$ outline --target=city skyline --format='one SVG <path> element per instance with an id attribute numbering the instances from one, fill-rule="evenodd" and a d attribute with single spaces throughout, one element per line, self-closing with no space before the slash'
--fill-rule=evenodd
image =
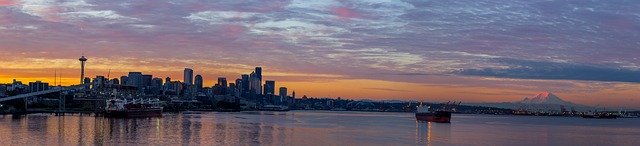
<path id="1" fill-rule="evenodd" d="M 215 84 L 218 77 L 226 77 L 230 83 L 256 66 L 265 67 L 262 81 L 277 80 L 275 88 L 283 86 L 296 91 L 300 96 L 414 100 L 478 102 L 494 102 L 515 101 L 548 90 L 578 104 L 640 108 L 640 67 L 638 63 L 640 28 L 640 2 L 586 2 L 576 3 L 557 1 L 506 2 L 478 1 L 470 4 L 463 1 L 430 3 L 386 0 L 372 1 L 318 1 L 313 3 L 296 1 L 246 1 L 215 3 L 189 2 L 107 2 L 76 0 L 61 2 L 6 0 L 0 2 L 0 67 L 0 83 L 8 83 L 15 78 L 24 82 L 39 80 L 54 84 L 54 71 L 61 76 L 63 85 L 77 84 L 80 68 L 79 56 L 87 56 L 85 76 L 93 78 L 97 75 L 119 77 L 137 71 L 163 78 L 170 77 L 174 80 L 183 80 L 183 68 L 192 66 L 193 76 L 201 74 L 207 87 Z"/>

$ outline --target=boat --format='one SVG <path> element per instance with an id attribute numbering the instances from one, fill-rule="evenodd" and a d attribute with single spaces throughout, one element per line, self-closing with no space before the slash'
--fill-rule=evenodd
<path id="1" fill-rule="evenodd" d="M 152 100 L 153 99 L 141 100 L 143 99 L 129 101 L 125 99 L 111 99 L 107 101 L 106 111 L 105 109 L 104 117 L 115 118 L 129 118 L 152 117 L 161 117 L 163 108 L 157 105 L 159 101 L 158 99 Z"/>
<path id="2" fill-rule="evenodd" d="M 430 110 L 430 106 L 425 106 L 421 104 L 422 105 L 417 106 L 415 116 L 417 121 L 429 122 L 444 123 L 450 123 L 451 117 L 451 111 L 447 110 L 438 110 L 432 111 Z"/>
<path id="3" fill-rule="evenodd" d="M 288 106 L 278 105 L 265 105 L 261 107 L 260 106 L 259 110 L 264 111 L 289 111 L 289 107 Z"/>

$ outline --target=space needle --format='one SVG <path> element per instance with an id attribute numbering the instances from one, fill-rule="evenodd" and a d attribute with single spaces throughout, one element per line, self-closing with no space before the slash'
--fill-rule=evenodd
<path id="1" fill-rule="evenodd" d="M 84 70 L 85 66 L 85 62 L 87 61 L 87 57 L 86 59 L 85 56 L 81 56 L 81 58 L 79 58 L 79 60 L 81 63 L 81 74 L 80 83 L 82 86 L 83 82 L 83 81 L 85 77 L 84 78 L 85 74 L 84 76 L 85 68 Z"/>

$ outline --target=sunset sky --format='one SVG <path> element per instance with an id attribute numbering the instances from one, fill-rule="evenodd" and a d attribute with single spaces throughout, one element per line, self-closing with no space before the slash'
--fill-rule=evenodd
<path id="1" fill-rule="evenodd" d="M 119 77 L 130 71 L 137 71 L 163 78 L 168 76 L 181 81 L 184 67 L 193 67 L 196 74 L 203 75 L 206 86 L 212 86 L 219 75 L 232 80 L 252 71 L 255 66 L 263 66 L 265 80 L 276 80 L 276 87 L 285 86 L 296 91 L 297 96 L 416 100 L 438 101 L 489 102 L 515 101 L 548 90 L 566 100 L 584 105 L 640 108 L 640 1 L 634 0 L 605 1 L 565 0 L 560 1 L 538 0 L 517 1 L 483 0 L 430 1 L 426 0 L 294 0 L 290 1 L 270 0 L 234 0 L 214 1 L 182 0 L 105 0 L 0 0 L 0 83 L 9 83 L 14 78 L 25 82 L 37 80 L 53 82 L 54 72 L 61 73 L 64 85 L 77 84 L 79 80 L 80 56 L 84 54 L 87 58 L 87 76 L 105 75 L 111 68 L 110 78 Z"/>

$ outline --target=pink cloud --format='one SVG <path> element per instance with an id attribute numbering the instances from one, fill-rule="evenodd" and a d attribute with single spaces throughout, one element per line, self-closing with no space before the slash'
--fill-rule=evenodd
<path id="1" fill-rule="evenodd" d="M 0 0 L 0 6 L 11 6 L 16 4 L 18 3 L 14 0 Z"/>
<path id="2" fill-rule="evenodd" d="M 361 15 L 353 10 L 347 7 L 337 7 L 333 9 L 332 8 L 332 12 L 339 17 L 340 17 L 341 20 L 349 20 L 353 18 L 359 18 Z"/>
<path id="3" fill-rule="evenodd" d="M 227 25 L 222 28 L 226 31 L 224 31 L 226 35 L 232 38 L 236 38 L 246 30 L 246 28 L 242 26 L 238 25 Z"/>

